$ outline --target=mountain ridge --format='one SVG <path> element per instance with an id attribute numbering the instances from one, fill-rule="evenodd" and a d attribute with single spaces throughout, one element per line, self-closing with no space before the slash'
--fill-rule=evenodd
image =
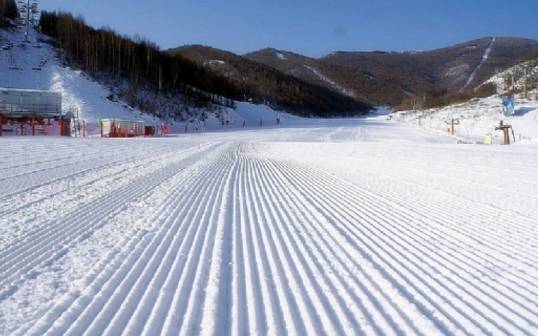
<path id="1" fill-rule="evenodd" d="M 372 107 L 360 100 L 326 88 L 326 87 L 280 71 L 274 67 L 252 60 L 231 52 L 211 47 L 200 45 L 188 45 L 165 51 L 172 55 L 177 55 L 198 63 L 218 72 L 233 81 L 246 95 L 250 99 L 257 103 L 264 103 L 278 109 L 292 108 L 296 111 L 302 111 L 304 116 L 310 110 L 315 111 L 317 115 L 326 116 L 331 116 L 331 110 L 338 111 L 338 115 L 354 115 L 368 112 Z"/>
<path id="2" fill-rule="evenodd" d="M 336 92 L 373 105 L 397 105 L 409 96 L 422 94 L 439 95 L 460 91 L 468 87 L 471 91 L 496 73 L 538 55 L 538 41 L 527 38 L 496 36 L 489 58 L 483 62 L 486 50 L 494 37 L 483 37 L 441 48 L 423 51 L 335 51 L 318 58 L 308 57 L 292 51 L 282 50 L 270 47 L 240 55 L 231 53 L 236 57 L 266 65 L 283 73 L 312 84 L 330 89 Z M 205 46 L 197 45 L 198 49 L 196 55 L 188 50 L 194 46 L 185 46 L 173 49 L 194 61 L 207 61 L 209 55 L 203 55 Z M 211 48 L 213 57 L 221 49 Z M 475 69 L 474 78 L 467 84 Z"/>

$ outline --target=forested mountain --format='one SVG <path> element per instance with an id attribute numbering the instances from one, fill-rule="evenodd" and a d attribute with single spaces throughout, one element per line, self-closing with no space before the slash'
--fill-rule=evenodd
<path id="1" fill-rule="evenodd" d="M 239 90 L 227 79 L 210 70 L 182 57 L 175 57 L 160 51 L 156 45 L 148 41 L 139 39 L 135 41 L 120 35 L 109 29 L 95 29 L 86 24 L 82 18 L 75 18 L 71 14 L 52 12 L 43 12 L 40 21 L 42 32 L 54 38 L 56 46 L 65 52 L 68 63 L 74 63 L 87 72 L 91 74 L 105 73 L 119 80 L 128 80 L 129 90 L 135 92 L 141 88 L 172 93 L 179 93 L 188 98 L 193 104 L 198 105 L 221 101 L 220 97 L 226 97 L 230 99 L 237 99 L 241 97 Z"/>
<path id="2" fill-rule="evenodd" d="M 5 22 L 3 21 L 6 19 L 14 19 L 18 17 L 18 9 L 15 0 L 0 0 L 0 27 L 4 26 Z"/>
<path id="3" fill-rule="evenodd" d="M 229 52 L 213 48 L 196 45 L 182 47 L 167 51 L 172 55 L 178 55 L 190 59 L 207 68 L 215 70 L 230 79 L 245 95 L 245 99 L 250 98 L 256 102 L 265 103 L 276 108 L 282 108 L 298 112 L 302 114 L 314 114 L 324 116 L 354 115 L 369 111 L 372 107 L 354 98 L 326 88 L 316 83 L 312 83 L 284 73 L 272 67 Z"/>
<path id="4" fill-rule="evenodd" d="M 533 40 L 514 38 L 483 38 L 445 48 L 422 52 L 336 52 L 318 59 L 314 59 L 283 51 L 265 49 L 244 55 L 249 59 L 266 64 L 283 72 L 313 83 L 319 84 L 337 91 L 345 90 L 358 98 L 373 104 L 384 104 L 397 105 L 408 96 L 425 94 L 432 95 L 440 95 L 459 91 L 465 88 L 472 89 L 496 73 L 538 54 L 538 42 Z M 487 59 L 483 59 L 489 47 L 490 50 Z"/>
<path id="5" fill-rule="evenodd" d="M 76 65 L 90 74 L 105 74 L 128 82 L 129 90 L 134 96 L 137 90 L 150 88 L 153 90 L 180 94 L 189 98 L 192 103 L 198 106 L 211 103 L 231 104 L 232 100 L 264 103 L 278 109 L 285 109 L 293 113 L 303 115 L 333 116 L 354 115 L 366 112 L 372 107 L 327 89 L 284 74 L 273 68 L 226 52 L 221 52 L 219 59 L 224 58 L 242 76 L 233 76 L 217 67 L 201 63 L 195 58 L 178 50 L 174 52 L 163 52 L 154 44 L 143 39 L 133 40 L 120 35 L 109 29 L 95 29 L 86 24 L 84 20 L 67 13 L 43 12 L 41 16 L 41 24 L 42 32 L 52 37 L 56 46 L 65 52 L 67 63 Z"/>
<path id="6" fill-rule="evenodd" d="M 91 75 L 106 76 L 109 80 L 126 83 L 128 96 L 135 97 L 137 92 L 144 90 L 166 95 L 181 95 L 187 103 L 198 107 L 216 104 L 232 106 L 234 100 L 262 103 L 300 115 L 335 116 L 354 115 L 366 112 L 374 105 L 396 105 L 418 96 L 426 96 L 437 98 L 471 91 L 496 73 L 538 55 L 538 42 L 534 40 L 511 38 L 483 38 L 449 47 L 425 52 L 336 52 L 320 58 L 313 58 L 290 52 L 273 49 L 265 49 L 241 56 L 225 51 L 203 46 L 187 46 L 164 51 L 148 40 L 126 38 L 110 29 L 94 29 L 81 18 L 59 12 L 43 12 L 40 21 L 42 32 L 52 37 L 55 45 L 61 50 L 66 63 L 80 68 Z M 18 16 L 15 0 L 0 0 L 0 16 L 12 18 Z M 130 103 L 143 109 L 145 103 L 131 99 Z"/>

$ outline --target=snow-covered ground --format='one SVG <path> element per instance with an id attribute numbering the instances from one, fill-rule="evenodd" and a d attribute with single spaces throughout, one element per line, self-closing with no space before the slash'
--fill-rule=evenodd
<path id="1" fill-rule="evenodd" d="M 504 146 L 459 145 L 449 136 L 379 118 L 344 120 L 290 120 L 280 128 L 187 134 L 166 138 L 126 139 L 0 138 L 0 335 L 139 335 L 314 334 L 337 335 L 538 334 L 538 194 L 537 189 L 538 146 Z"/>
<path id="2" fill-rule="evenodd" d="M 410 125 L 443 133 L 448 133 L 449 124 L 452 119 L 459 121 L 455 128 L 455 137 L 463 142 L 483 143 L 486 135 L 492 133 L 494 145 L 503 143 L 503 133 L 495 130 L 501 120 L 506 124 L 512 125 L 514 133 L 511 137 L 512 142 L 515 134 L 515 144 L 538 142 L 538 100 L 533 98 L 538 97 L 538 90 L 529 93 L 529 99 L 524 99 L 521 94 L 516 96 L 515 116 L 503 116 L 502 98 L 497 95 L 481 99 L 475 99 L 461 104 L 453 105 L 438 109 L 431 109 L 423 111 L 404 111 L 395 113 L 391 119 Z"/>

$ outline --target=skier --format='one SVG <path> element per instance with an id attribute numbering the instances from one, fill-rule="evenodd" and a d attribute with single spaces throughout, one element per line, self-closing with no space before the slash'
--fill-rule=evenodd
<path id="1" fill-rule="evenodd" d="M 515 114 L 515 97 L 513 96 L 504 96 L 502 100 L 503 110 L 503 114 L 506 116 L 511 116 Z"/>
<path id="2" fill-rule="evenodd" d="M 162 122 L 161 125 L 161 134 L 162 136 L 166 136 L 168 134 L 169 128 L 168 124 L 164 122 Z"/>
<path id="3" fill-rule="evenodd" d="M 247 127 L 246 126 L 246 120 L 244 120 L 243 123 L 243 128 Z"/>

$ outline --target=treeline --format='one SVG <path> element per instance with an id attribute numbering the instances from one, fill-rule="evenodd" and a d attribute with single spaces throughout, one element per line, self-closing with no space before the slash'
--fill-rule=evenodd
<path id="1" fill-rule="evenodd" d="M 297 114 L 308 116 L 313 115 L 323 117 L 348 116 L 355 116 L 367 112 L 371 109 L 370 105 L 364 103 L 321 86 L 307 82 L 292 76 L 287 75 L 275 69 L 253 61 L 242 59 L 240 63 L 236 62 L 231 63 L 236 67 L 241 67 L 243 73 L 250 77 L 249 81 L 240 80 L 237 84 L 245 92 L 257 102 L 269 104 L 278 109 L 284 109 L 293 111 Z"/>
<path id="2" fill-rule="evenodd" d="M 304 115 L 331 116 L 353 115 L 370 110 L 370 106 L 327 89 L 284 74 L 268 66 L 236 56 L 226 60 L 234 67 L 240 70 L 241 76 L 232 77 L 205 64 L 173 52 L 163 52 L 152 42 L 139 38 L 132 39 L 118 34 L 110 29 L 95 29 L 86 24 L 83 18 L 62 12 L 49 12 L 43 11 L 40 23 L 42 32 L 53 38 L 57 47 L 65 51 L 68 64 L 75 64 L 87 73 L 97 75 L 106 74 L 114 80 L 123 80 L 128 82 L 127 101 L 133 105 L 147 110 L 143 101 L 136 98 L 141 89 L 151 88 L 157 92 L 179 93 L 195 106 L 206 106 L 211 103 L 233 106 L 233 100 L 264 103 L 276 108 Z"/>
<path id="3" fill-rule="evenodd" d="M 355 116 L 369 111 L 372 106 L 321 86 L 316 85 L 286 74 L 272 67 L 229 52 L 213 48 L 201 46 L 185 46 L 168 51 L 172 55 L 179 55 L 187 58 L 218 71 L 234 82 L 243 94 L 242 100 L 247 100 L 268 105 L 276 109 L 282 109 L 298 115 L 307 116 L 333 117 L 338 116 Z"/>
<path id="4" fill-rule="evenodd" d="M 497 89 L 496 85 L 492 83 L 483 85 L 474 90 L 468 90 L 460 92 L 456 92 L 432 93 L 410 97 L 402 101 L 400 105 L 396 107 L 396 111 L 419 110 L 444 107 L 450 105 L 462 103 L 466 102 L 474 98 L 483 98 L 491 96 L 497 93 Z"/>
<path id="5" fill-rule="evenodd" d="M 0 0 L 0 27 L 5 25 L 4 24 L 5 19 L 16 19 L 18 16 L 18 9 L 15 0 Z"/>
<path id="6" fill-rule="evenodd" d="M 68 13 L 43 11 L 40 21 L 42 32 L 55 39 L 56 46 L 64 50 L 69 63 L 74 63 L 88 73 L 93 74 L 105 73 L 118 80 L 126 80 L 133 95 L 141 88 L 171 93 L 181 93 L 195 105 L 201 106 L 217 102 L 232 103 L 231 99 L 237 99 L 241 97 L 240 91 L 227 79 L 185 58 L 173 56 L 163 52 L 153 43 L 139 38 L 133 39 L 122 36 L 110 29 L 95 29 L 86 24 L 83 18 L 74 16 Z"/>

